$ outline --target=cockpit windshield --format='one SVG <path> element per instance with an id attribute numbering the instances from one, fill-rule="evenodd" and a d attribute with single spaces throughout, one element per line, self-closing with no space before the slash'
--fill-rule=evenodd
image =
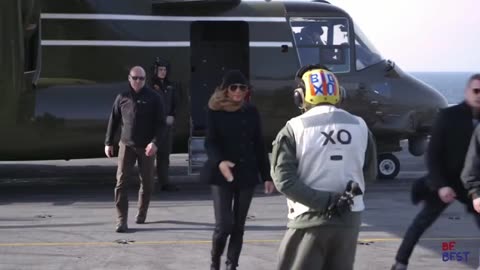
<path id="1" fill-rule="evenodd" d="M 336 17 L 314 18 L 304 18 L 292 17 L 290 20 L 290 25 L 293 33 L 298 56 L 301 66 L 312 64 L 321 64 L 326 66 L 334 72 L 339 73 L 345 73 L 350 71 L 350 55 L 349 32 L 349 27 L 347 18 Z"/>
<path id="2" fill-rule="evenodd" d="M 373 45 L 363 33 L 358 25 L 354 23 L 355 38 L 356 60 L 356 66 L 357 70 L 361 70 L 368 67 L 381 62 L 383 58 Z"/>

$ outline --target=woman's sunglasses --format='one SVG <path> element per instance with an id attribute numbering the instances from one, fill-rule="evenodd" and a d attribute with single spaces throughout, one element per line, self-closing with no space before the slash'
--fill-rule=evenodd
<path id="1" fill-rule="evenodd" d="M 248 85 L 238 84 L 232 84 L 231 86 L 230 84 L 228 90 L 234 92 L 238 89 L 242 91 L 242 92 L 246 91 L 248 87 L 246 86 Z"/>

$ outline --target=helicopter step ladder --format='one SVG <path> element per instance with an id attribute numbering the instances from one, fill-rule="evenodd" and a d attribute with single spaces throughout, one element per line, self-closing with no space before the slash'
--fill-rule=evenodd
<path id="1" fill-rule="evenodd" d="M 201 169 L 208 158 L 206 152 L 205 146 L 206 134 L 206 125 L 195 125 L 193 119 L 194 118 L 190 118 L 190 128 L 188 144 L 188 175 L 199 175 Z"/>
<path id="2" fill-rule="evenodd" d="M 204 147 L 205 137 L 201 136 L 202 137 L 196 136 L 191 136 L 189 140 L 189 146 L 188 169 L 188 175 L 198 175 L 205 162 L 207 161 L 207 155 Z"/>

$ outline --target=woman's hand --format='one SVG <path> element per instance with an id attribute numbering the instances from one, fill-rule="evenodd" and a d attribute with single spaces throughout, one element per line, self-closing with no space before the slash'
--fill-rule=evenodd
<path id="1" fill-rule="evenodd" d="M 265 194 L 271 194 L 275 191 L 275 187 L 272 181 L 266 181 L 264 182 Z"/>
<path id="2" fill-rule="evenodd" d="M 226 160 L 225 161 L 221 161 L 218 167 L 224 177 L 228 182 L 232 182 L 234 179 L 233 175 L 230 168 L 232 168 L 236 165 L 230 161 Z"/>

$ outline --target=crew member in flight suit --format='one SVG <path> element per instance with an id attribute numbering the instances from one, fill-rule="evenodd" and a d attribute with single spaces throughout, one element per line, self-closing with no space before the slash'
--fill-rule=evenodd
<path id="1" fill-rule="evenodd" d="M 280 245 L 277 270 L 291 270 L 295 269 L 310 270 L 353 269 L 362 211 L 365 209 L 362 195 L 355 196 L 350 202 L 334 215 L 329 215 L 329 209 L 338 202 L 350 181 L 357 185 L 363 194 L 365 190 L 365 182 L 376 178 L 377 168 L 375 143 L 372 135 L 363 119 L 338 108 L 344 92 L 333 72 L 320 65 L 310 65 L 299 69 L 296 75 L 298 86 L 294 91 L 294 101 L 305 113 L 288 121 L 284 128 L 279 132 L 273 143 L 271 174 L 276 188 L 287 197 L 288 213 L 288 229 Z"/>
<path id="2" fill-rule="evenodd" d="M 172 149 L 174 134 L 174 127 L 176 108 L 176 89 L 175 84 L 171 82 L 168 78 L 170 71 L 170 64 L 165 60 L 157 57 L 154 67 L 154 72 L 152 80 L 152 88 L 162 97 L 165 108 L 167 129 L 166 132 L 166 140 L 160 147 L 157 152 L 156 159 L 156 167 L 158 182 L 162 191 L 177 191 L 178 187 L 170 183 L 168 171 L 170 162 L 170 156 Z"/>

